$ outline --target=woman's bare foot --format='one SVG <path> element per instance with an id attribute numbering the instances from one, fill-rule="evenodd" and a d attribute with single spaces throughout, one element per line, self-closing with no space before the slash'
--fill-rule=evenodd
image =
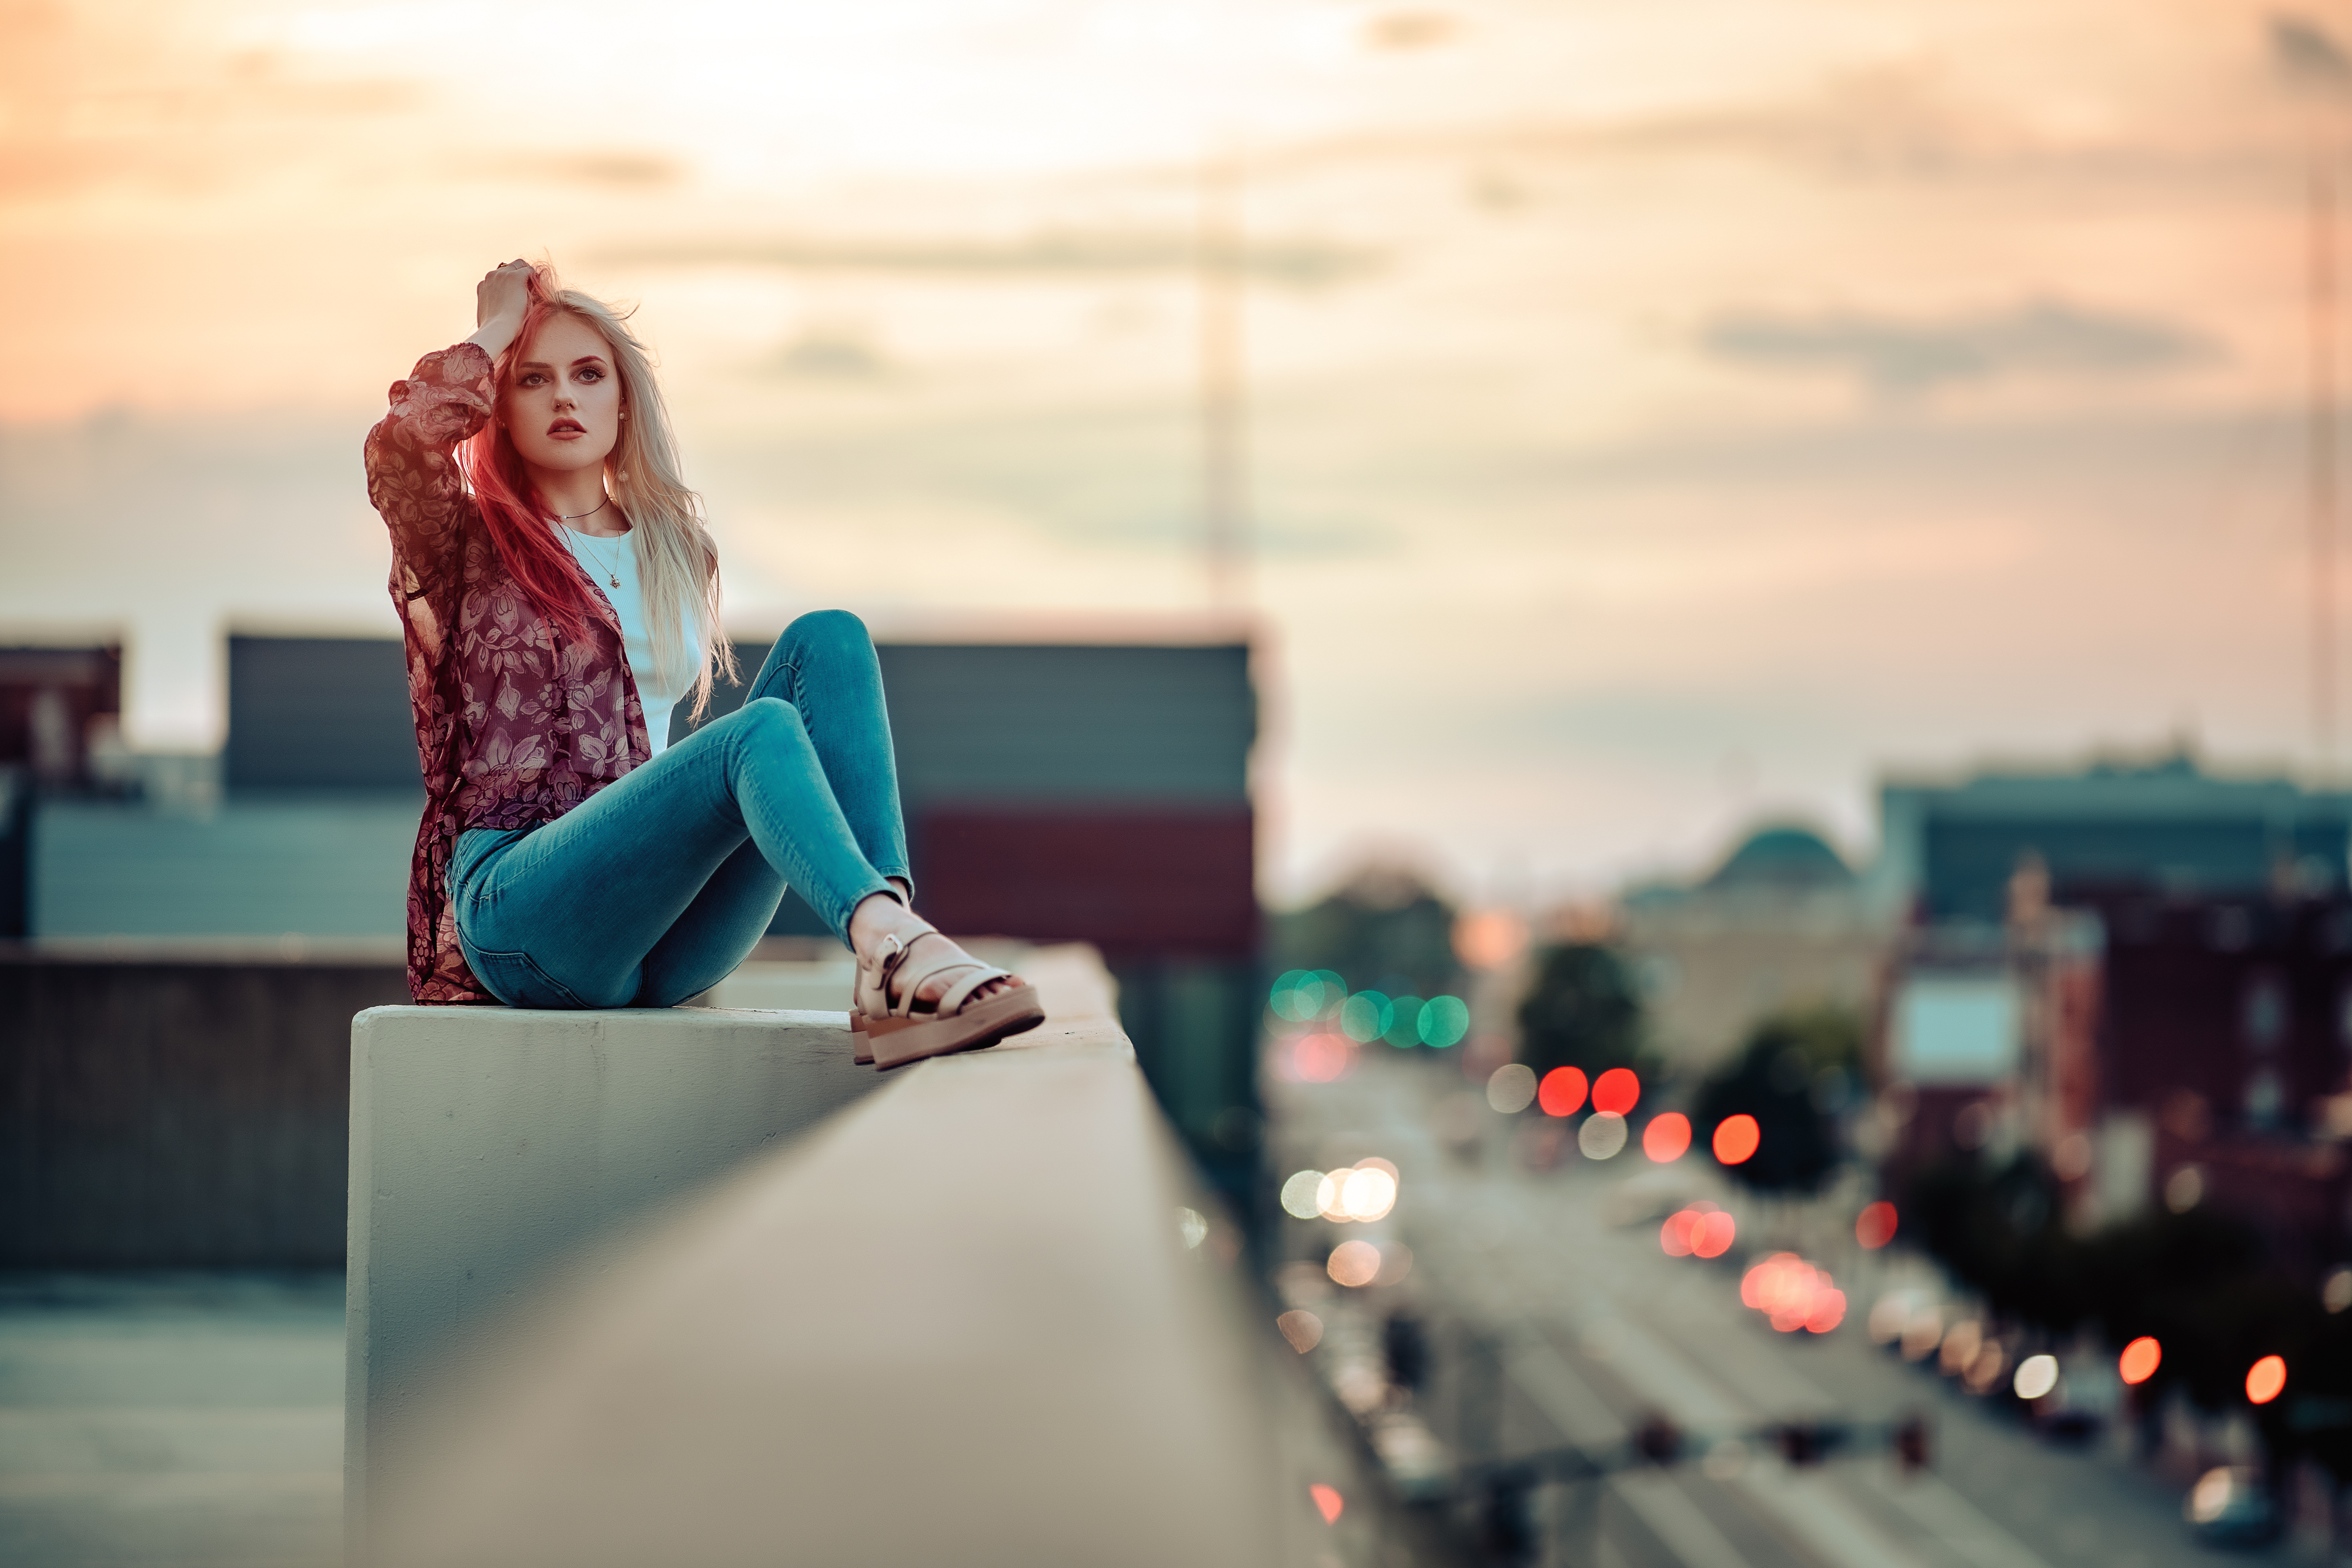
<path id="1" fill-rule="evenodd" d="M 913 914 L 904 899 L 905 886 L 893 877 L 892 882 L 900 888 L 900 897 L 877 893 L 864 899 L 853 912 L 848 926 L 851 944 L 862 967 L 873 967 L 887 950 L 886 937 L 897 936 L 902 945 L 911 945 L 918 936 L 934 932 L 934 928 Z M 931 977 L 916 991 L 919 1001 L 937 1002 L 953 982 L 952 973 Z M 968 1001 L 982 999 L 1024 984 L 1018 976 L 993 979 L 976 988 Z M 964 954 L 964 950 L 944 936 L 933 935 L 934 943 L 946 943 L 954 953 Z"/>

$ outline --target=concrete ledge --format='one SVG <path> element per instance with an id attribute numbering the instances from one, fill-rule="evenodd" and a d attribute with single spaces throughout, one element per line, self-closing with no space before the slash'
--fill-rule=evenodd
<path id="1" fill-rule="evenodd" d="M 369 1009 L 352 1019 L 347 1278 L 346 1512 L 355 1537 L 364 1534 L 372 1496 L 407 1468 L 424 1437 L 415 1427 L 433 1390 L 473 1376 L 487 1336 L 530 1298 L 571 1288 L 566 1271 L 594 1267 L 598 1245 L 811 1128 L 878 1083 L 873 1070 L 854 1065 L 845 1014 L 707 1009 L 563 1012 L 401 1006 Z"/>
<path id="2" fill-rule="evenodd" d="M 415 1415 L 432 1453 L 380 1496 L 368 1561 L 400 1565 L 892 1563 L 1258 1563 L 1301 1556 L 1279 1546 L 1278 1461 L 1265 1406 L 1264 1328 L 1249 1320 L 1230 1233 L 1182 1209 L 1208 1210 L 1146 1089 L 1095 968 L 1048 984 L 1049 1024 L 1006 1046 L 905 1069 L 795 1146 L 763 1155 L 551 1296 L 473 1354 L 467 1383 Z"/>

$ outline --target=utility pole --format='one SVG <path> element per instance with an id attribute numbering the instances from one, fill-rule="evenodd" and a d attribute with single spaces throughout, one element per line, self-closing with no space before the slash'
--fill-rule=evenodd
<path id="1" fill-rule="evenodd" d="M 1202 162 L 1195 250 L 1200 323 L 1199 364 L 1200 512 L 1206 590 L 1213 609 L 1238 609 L 1244 601 L 1248 504 L 1245 435 L 1243 256 L 1240 238 L 1238 158 L 1213 153 Z"/>
<path id="2" fill-rule="evenodd" d="M 2332 781 L 2336 771 L 2335 623 L 2336 607 L 2336 326 L 2333 173 L 2324 141 L 2315 141 L 2308 163 L 2308 496 L 2311 588 L 2311 692 L 2314 745 L 2322 782 Z"/>
<path id="3" fill-rule="evenodd" d="M 2289 85 L 2310 94 L 2312 104 L 2307 155 L 2307 479 L 2311 630 L 2310 701 L 2315 761 L 2323 782 L 2332 782 L 2336 772 L 2336 358 L 2334 160 L 2337 144 L 2336 114 L 2352 97 L 2352 60 L 2322 26 L 2302 16 L 2276 15 L 2269 20 L 2273 58 Z"/>

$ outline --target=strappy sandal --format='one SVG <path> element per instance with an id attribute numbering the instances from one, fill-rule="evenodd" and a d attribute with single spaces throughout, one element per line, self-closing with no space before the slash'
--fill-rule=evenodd
<path id="1" fill-rule="evenodd" d="M 991 981 L 1014 977 L 1008 972 L 957 952 L 927 963 L 909 959 L 912 947 L 927 937 L 945 937 L 930 929 L 904 943 L 894 934 L 884 938 L 887 950 L 873 967 L 860 961 L 853 1023 L 864 1039 L 858 1061 L 871 1060 L 882 1071 L 923 1059 L 987 1047 L 1043 1023 L 1045 1012 L 1034 987 L 1024 982 L 976 1000 L 973 993 Z M 942 976 L 956 976 L 936 1002 L 919 1001 L 916 995 L 927 982 Z M 894 981 L 898 988 L 898 1000 L 889 1000 Z"/>

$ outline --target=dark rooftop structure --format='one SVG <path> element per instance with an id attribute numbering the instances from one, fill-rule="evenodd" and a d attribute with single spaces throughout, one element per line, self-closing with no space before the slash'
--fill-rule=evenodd
<path id="1" fill-rule="evenodd" d="M 2229 777 L 2208 773 L 2185 751 L 2142 763 L 2101 761 L 2076 771 L 1989 772 L 1954 783 L 1894 780 L 1882 787 L 1883 852 L 1875 879 L 1879 891 L 1920 919 L 2000 922 L 2005 915 L 2011 878 L 2031 859 L 2046 870 L 2052 900 L 2074 904 L 2119 893 L 2153 892 L 2186 896 L 2248 895 L 2290 891 L 2320 895 L 2343 889 L 2352 836 L 2352 794 L 2310 789 L 2292 779 Z"/>
<path id="2" fill-rule="evenodd" d="M 1813 831 L 1795 824 L 1761 828 L 1746 840 L 1702 885 L 1712 891 L 1751 887 L 1795 891 L 1842 889 L 1854 885 L 1854 873 L 1834 849 Z"/>

